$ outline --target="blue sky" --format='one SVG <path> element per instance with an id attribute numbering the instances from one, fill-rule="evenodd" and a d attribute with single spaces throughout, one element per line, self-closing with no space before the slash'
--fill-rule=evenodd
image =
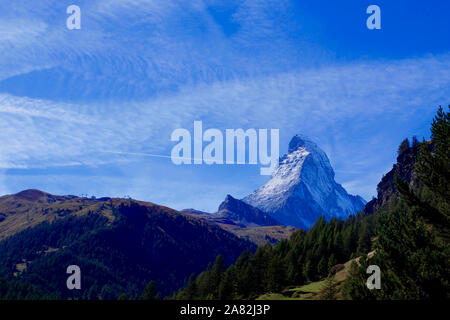
<path id="1" fill-rule="evenodd" d="M 449 2 L 441 1 L 189 1 L 154 1 L 138 0 L 71 1 L 41 0 L 37 2 L 0 0 L 0 194 L 14 193 L 27 188 L 36 188 L 56 194 L 86 194 L 100 196 L 130 196 L 180 209 L 190 207 L 213 212 L 228 193 L 236 197 L 244 197 L 267 180 L 255 165 L 175 166 L 169 159 L 137 155 L 141 153 L 169 155 L 174 143 L 170 141 L 170 133 L 177 128 L 192 129 L 194 120 L 202 120 L 205 128 L 280 128 L 280 153 L 286 152 L 289 139 L 298 132 L 307 135 L 326 151 L 336 172 L 336 178 L 350 193 L 359 194 L 368 200 L 376 193 L 376 183 L 393 165 L 397 147 L 404 137 L 429 137 L 429 125 L 438 105 L 449 104 L 450 74 Z M 72 4 L 79 5 L 82 13 L 81 30 L 68 30 L 66 8 Z M 381 8 L 381 30 L 368 30 L 366 8 L 374 3 Z"/>

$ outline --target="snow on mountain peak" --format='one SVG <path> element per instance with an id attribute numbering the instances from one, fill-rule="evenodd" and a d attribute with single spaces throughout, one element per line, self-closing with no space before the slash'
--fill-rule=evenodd
<path id="1" fill-rule="evenodd" d="M 279 166 L 274 172 L 270 180 L 243 200 L 249 204 L 258 208 L 285 224 L 307 229 L 322 215 L 327 218 L 336 217 L 344 218 L 362 209 L 365 203 L 361 197 L 349 195 L 341 185 L 335 182 L 333 169 L 325 152 L 316 144 L 305 136 L 297 135 L 290 140 L 288 153 L 280 158 Z"/>

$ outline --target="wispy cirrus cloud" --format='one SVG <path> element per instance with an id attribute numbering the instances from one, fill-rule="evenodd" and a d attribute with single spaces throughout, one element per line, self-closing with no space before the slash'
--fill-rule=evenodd
<path id="1" fill-rule="evenodd" d="M 191 127 L 194 120 L 203 120 L 206 126 L 222 128 L 282 128 L 282 137 L 285 141 L 298 132 L 304 132 L 312 136 L 321 137 L 326 131 L 332 140 L 322 140 L 325 147 L 329 143 L 328 153 L 333 157 L 337 153 L 345 154 L 349 142 L 355 145 L 362 142 L 357 136 L 349 136 L 349 132 L 358 133 L 373 130 L 372 137 L 391 133 L 388 127 L 377 133 L 380 117 L 398 123 L 403 117 L 407 119 L 427 113 L 432 114 L 437 103 L 443 103 L 450 84 L 450 59 L 446 56 L 382 63 L 361 63 L 301 72 L 293 72 L 244 80 L 236 80 L 184 88 L 178 94 L 158 97 L 139 102 L 102 104 L 96 103 L 77 105 L 3 95 L 0 100 L 0 119 L 3 129 L 0 136 L 3 146 L 10 146 L 2 152 L 2 167 L 27 166 L 38 166 L 69 163 L 103 163 L 107 158 L 101 151 L 166 153 L 171 144 L 169 140 L 171 131 L 180 127 Z M 385 142 L 381 139 L 372 138 L 371 149 Z M 353 167 L 358 161 L 352 161 Z M 418 90 L 422 94 L 417 97 Z"/>
<path id="2" fill-rule="evenodd" d="M 65 28 L 65 4 L 48 0 L 30 6 L 23 1 L 15 1 L 0 16 L 0 21 L 4 21 L 3 31 L 9 36 L 0 40 L 0 70 L 0 91 L 39 98 L 72 101 L 85 99 L 141 99 L 168 92 L 173 92 L 184 86 L 230 80 L 283 71 L 318 59 L 325 49 L 304 45 L 300 40 L 304 37 L 290 13 L 289 1 L 278 2 L 264 1 L 233 1 L 222 4 L 229 12 L 226 20 L 218 19 L 213 13 L 219 2 L 211 1 L 168 2 L 164 1 L 82 1 L 78 4 L 82 10 L 82 30 L 70 31 Z M 53 83 L 43 90 L 34 91 L 25 83 L 32 82 L 43 82 L 50 78 Z M 231 23 L 238 25 L 237 32 L 230 35 L 225 31 Z M 68 91 L 76 91 L 74 95 L 64 95 Z"/>

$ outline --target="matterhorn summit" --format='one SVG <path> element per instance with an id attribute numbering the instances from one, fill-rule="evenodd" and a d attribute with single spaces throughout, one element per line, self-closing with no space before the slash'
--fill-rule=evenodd
<path id="1" fill-rule="evenodd" d="M 281 158 L 278 168 L 274 172 L 270 180 L 251 194 L 242 200 L 247 203 L 258 208 L 283 224 L 307 229 L 313 225 L 320 216 L 324 216 L 328 219 L 335 217 L 340 218 L 345 218 L 360 211 L 365 205 L 364 199 L 359 196 L 349 195 L 344 188 L 334 180 L 334 171 L 325 152 L 309 139 L 301 135 L 296 135 L 290 140 L 288 153 Z"/>

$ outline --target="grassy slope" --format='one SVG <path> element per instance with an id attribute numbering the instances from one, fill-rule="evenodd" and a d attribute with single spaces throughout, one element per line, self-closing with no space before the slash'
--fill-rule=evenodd
<path id="1" fill-rule="evenodd" d="M 265 226 L 260 226 L 246 227 L 236 221 L 213 214 L 207 213 L 192 209 L 186 209 L 181 211 L 183 213 L 203 220 L 216 225 L 225 230 L 234 234 L 240 238 L 247 240 L 254 243 L 259 246 L 269 243 L 273 244 L 284 239 L 289 239 L 294 232 L 298 230 L 297 228 L 283 225 Z"/>
<path id="2" fill-rule="evenodd" d="M 83 216 L 90 212 L 100 213 L 106 217 L 111 221 L 114 220 L 111 209 L 112 205 L 111 201 L 106 201 L 70 196 L 55 196 L 36 190 L 27 190 L 17 194 L 4 196 L 0 197 L 0 212 L 3 218 L 0 222 L 0 241 L 19 232 L 28 228 L 33 227 L 44 221 L 50 222 L 69 215 Z"/>
<path id="3" fill-rule="evenodd" d="M 289 239 L 293 232 L 297 231 L 298 229 L 293 227 L 283 226 L 271 226 L 249 227 L 244 228 L 230 225 L 218 224 L 218 225 L 225 230 L 233 233 L 237 236 L 243 239 L 253 242 L 259 246 L 264 245 L 267 243 L 275 243 L 281 240 Z"/>
<path id="4" fill-rule="evenodd" d="M 257 298 L 257 300 L 317 300 L 325 284 L 325 278 L 324 280 L 309 283 L 309 284 L 297 287 L 293 287 L 287 288 L 280 293 L 267 293 L 262 295 Z M 342 299 L 340 292 L 340 288 L 347 277 L 352 263 L 354 261 L 358 263 L 359 258 L 348 261 L 342 265 L 342 269 L 336 272 L 333 277 L 336 282 L 338 290 L 338 294 L 337 298 Z M 368 253 L 368 258 L 372 257 L 375 251 Z"/>

